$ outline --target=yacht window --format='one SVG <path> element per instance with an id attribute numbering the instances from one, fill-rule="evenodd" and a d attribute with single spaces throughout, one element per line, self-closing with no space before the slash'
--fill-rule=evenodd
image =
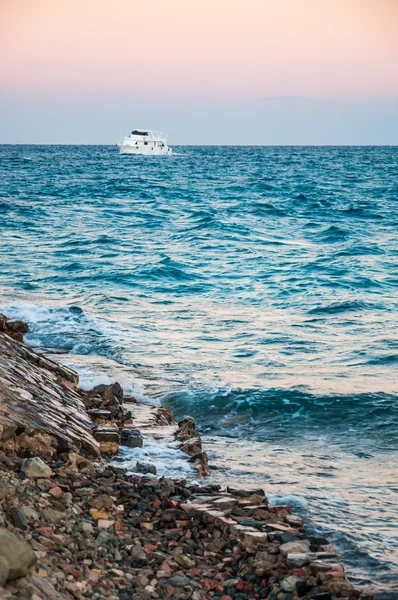
<path id="1" fill-rule="evenodd" d="M 148 145 L 148 142 L 146 141 L 145 140 L 144 145 Z"/>

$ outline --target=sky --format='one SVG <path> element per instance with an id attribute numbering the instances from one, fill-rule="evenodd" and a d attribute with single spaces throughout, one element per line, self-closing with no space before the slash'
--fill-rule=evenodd
<path id="1" fill-rule="evenodd" d="M 165 130 L 171 144 L 398 144 L 398 0 L 0 0 L 0 143 L 116 143 L 134 127 Z"/>

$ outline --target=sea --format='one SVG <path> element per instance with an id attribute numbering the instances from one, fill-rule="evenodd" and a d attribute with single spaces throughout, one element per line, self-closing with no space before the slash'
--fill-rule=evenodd
<path id="1" fill-rule="evenodd" d="M 339 549 L 353 584 L 377 586 L 383 598 L 398 598 L 398 147 L 175 147 L 171 157 L 120 156 L 116 146 L 4 146 L 0 147 L 0 312 L 29 321 L 28 343 L 78 369 L 82 388 L 118 380 L 130 396 L 170 407 L 176 416 L 194 416 L 210 458 L 211 480 L 238 486 L 263 487 L 275 502 L 290 502 L 315 531 L 327 533 Z"/>

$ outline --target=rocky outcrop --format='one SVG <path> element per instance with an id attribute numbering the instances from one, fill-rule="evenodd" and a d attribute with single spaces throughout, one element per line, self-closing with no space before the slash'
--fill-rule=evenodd
<path id="1" fill-rule="evenodd" d="M 41 455 L 40 448 L 45 455 L 82 448 L 92 455 L 99 456 L 99 446 L 92 434 L 93 425 L 85 410 L 84 405 L 77 391 L 78 377 L 75 371 L 52 361 L 37 353 L 0 332 L 0 446 L 6 449 L 11 447 L 13 443 L 20 442 L 28 454 L 32 453 Z"/>
<path id="2" fill-rule="evenodd" d="M 0 332 L 2 332 L 13 339 L 19 342 L 23 342 L 23 337 L 24 333 L 27 333 L 29 329 L 27 324 L 23 321 L 14 319 L 9 319 L 4 315 L 0 313 Z"/>
<path id="3" fill-rule="evenodd" d="M 355 589 L 348 579 L 334 547 L 324 538 L 312 537 L 304 528 L 303 519 L 293 515 L 291 506 L 271 506 L 263 489 L 241 490 L 228 487 L 225 492 L 217 485 L 154 477 L 157 468 L 150 463 L 138 462 L 136 470 L 140 475 L 129 475 L 120 465 L 97 459 L 99 451 L 112 456 L 121 442 L 132 448 L 144 447 L 148 440 L 176 440 L 199 474 L 207 474 L 207 457 L 193 419 L 187 416 L 176 425 L 168 409 L 130 401 L 127 410 L 123 403 L 123 391 L 118 383 L 82 393 L 77 390 L 77 373 L 34 352 L 8 334 L 0 333 L 0 600 L 101 600 L 149 600 L 153 598 L 244 600 L 251 598 L 274 600 L 338 600 L 375 600 L 372 593 Z"/>

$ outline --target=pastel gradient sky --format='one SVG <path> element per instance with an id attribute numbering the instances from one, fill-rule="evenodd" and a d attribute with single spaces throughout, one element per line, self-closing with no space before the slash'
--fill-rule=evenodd
<path id="1" fill-rule="evenodd" d="M 134 126 L 167 129 L 171 141 L 178 143 L 398 143 L 398 0 L 0 0 L 0 142 L 87 143 L 112 143 Z"/>

